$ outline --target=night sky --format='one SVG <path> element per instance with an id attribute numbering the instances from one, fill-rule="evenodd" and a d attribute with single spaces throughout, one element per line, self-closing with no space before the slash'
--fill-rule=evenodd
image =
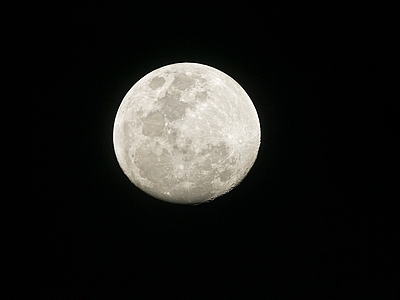
<path id="1" fill-rule="evenodd" d="M 51 4 L 5 5 L 2 14 L 3 50 L 8 79 L 2 83 L 6 90 L 5 107 L 5 169 L 5 238 L 7 282 L 6 299 L 174 299 L 359 299 L 370 294 L 383 299 L 398 299 L 399 259 L 393 260 L 391 255 L 399 233 L 395 229 L 399 179 L 395 174 L 393 145 L 394 97 L 393 61 L 395 40 L 393 16 L 389 7 L 341 6 L 332 1 L 314 3 L 281 1 L 260 6 L 230 3 L 214 4 L 189 2 L 174 5 L 168 2 L 124 5 L 95 3 L 74 5 L 66 1 L 55 1 Z M 235 79 L 248 93 L 259 113 L 262 135 L 258 158 L 244 181 L 229 193 L 209 203 L 196 206 L 174 205 L 154 199 L 136 188 L 122 172 L 114 155 L 112 136 L 114 118 L 121 101 L 133 84 L 152 70 L 175 62 L 195 62 L 215 67 Z"/>

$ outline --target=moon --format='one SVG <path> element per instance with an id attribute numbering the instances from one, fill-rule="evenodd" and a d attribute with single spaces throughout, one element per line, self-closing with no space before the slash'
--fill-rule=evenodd
<path id="1" fill-rule="evenodd" d="M 121 102 L 114 121 L 113 141 L 116 157 L 122 170 L 132 183 L 146 193 L 160 200 L 178 204 L 198 204 L 212 200 L 230 191 L 242 181 L 251 169 L 257 157 L 260 144 L 260 124 L 257 112 L 250 98 L 242 87 L 233 79 L 226 74 L 212 67 L 196 63 L 175 63 L 157 69 L 144 76 L 131 88 Z"/>

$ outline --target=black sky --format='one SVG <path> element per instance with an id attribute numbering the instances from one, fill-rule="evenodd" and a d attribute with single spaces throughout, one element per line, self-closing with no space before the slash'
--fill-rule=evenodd
<path id="1" fill-rule="evenodd" d="M 62 299 L 106 298 L 111 299 L 192 298 L 231 299 L 355 299 L 361 295 L 376 295 L 383 299 L 397 299 L 399 261 L 390 257 L 396 239 L 394 210 L 398 184 L 390 144 L 396 139 L 390 135 L 394 122 L 393 63 L 395 39 L 394 17 L 388 7 L 342 6 L 330 1 L 321 3 L 280 1 L 259 6 L 229 3 L 213 4 L 190 2 L 177 5 L 150 1 L 146 4 L 74 4 L 59 1 L 45 5 L 33 4 L 17 7 L 5 4 L 1 21 L 6 53 L 4 65 L 10 70 L 6 86 L 6 146 L 10 154 L 5 160 L 7 176 L 6 187 L 7 210 L 5 242 L 8 277 L 7 299 L 27 298 Z M 174 62 L 196 62 L 216 67 L 238 81 L 251 97 L 259 114 L 262 131 L 261 149 L 255 165 L 241 185 L 228 194 L 210 203 L 198 206 L 178 206 L 155 200 L 134 187 L 120 170 L 113 151 L 112 128 L 115 114 L 124 95 L 137 80 L 154 69 Z"/>

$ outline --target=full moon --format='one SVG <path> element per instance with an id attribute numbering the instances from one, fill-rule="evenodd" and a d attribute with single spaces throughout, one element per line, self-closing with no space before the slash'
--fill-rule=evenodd
<path id="1" fill-rule="evenodd" d="M 130 181 L 144 192 L 160 200 L 180 204 L 197 204 L 209 201 L 228 192 L 240 183 L 248 173 L 256 160 L 260 144 L 260 125 L 257 112 L 249 96 L 237 82 L 224 73 L 212 67 L 196 63 L 176 63 L 159 68 L 149 73 L 142 78 L 131 88 L 123 99 L 117 112 L 114 124 L 113 139 L 115 154 L 121 168 Z"/>

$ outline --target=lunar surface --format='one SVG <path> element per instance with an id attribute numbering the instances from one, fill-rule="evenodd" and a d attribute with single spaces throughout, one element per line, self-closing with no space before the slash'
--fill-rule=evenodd
<path id="1" fill-rule="evenodd" d="M 181 204 L 196 204 L 209 201 L 228 192 L 242 181 L 255 162 L 260 144 L 260 124 L 256 110 L 250 98 L 241 86 L 226 74 L 212 67 L 195 63 L 178 63 L 162 67 L 151 72 L 139 80 L 128 92 L 120 105 L 115 119 L 113 137 L 114 147 L 117 159 L 123 171 L 133 184 L 149 195 L 164 201 Z"/>

